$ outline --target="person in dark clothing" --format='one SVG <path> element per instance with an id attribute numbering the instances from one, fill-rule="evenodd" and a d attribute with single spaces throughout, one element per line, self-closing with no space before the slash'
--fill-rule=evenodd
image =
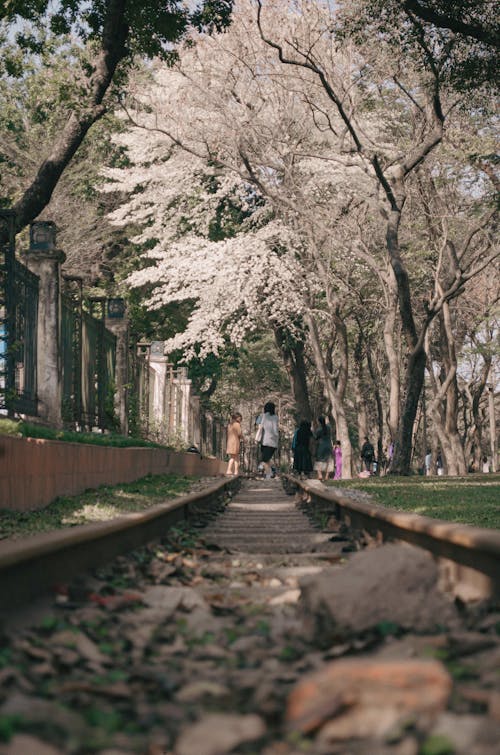
<path id="1" fill-rule="evenodd" d="M 317 444 L 315 457 L 314 468 L 317 472 L 319 480 L 326 480 L 328 476 L 328 467 L 332 460 L 333 451 L 332 444 L 331 430 L 324 417 L 322 415 L 318 419 L 318 427 L 314 435 Z"/>
<path id="2" fill-rule="evenodd" d="M 311 428 L 311 423 L 304 419 L 300 424 L 295 438 L 294 459 L 293 467 L 296 472 L 300 474 L 308 474 L 312 472 L 313 466 L 310 447 L 313 436 Z"/>
<path id="3" fill-rule="evenodd" d="M 364 442 L 361 449 L 361 458 L 363 462 L 366 471 L 372 471 L 372 464 L 375 456 L 374 449 L 373 445 L 369 441 L 368 437 L 365 436 Z"/>

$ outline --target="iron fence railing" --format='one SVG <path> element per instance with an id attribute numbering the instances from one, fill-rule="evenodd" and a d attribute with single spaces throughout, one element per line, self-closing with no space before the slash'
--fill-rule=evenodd
<path id="1" fill-rule="evenodd" d="M 63 293 L 62 299 L 61 348 L 62 380 L 62 419 L 65 424 L 74 427 L 82 423 L 82 326 L 81 297 L 73 296 L 69 293 Z"/>
<path id="2" fill-rule="evenodd" d="M 88 428 L 97 427 L 104 429 L 114 429 L 114 421 L 112 403 L 114 392 L 114 382 L 116 343 L 116 337 L 106 329 L 102 320 L 94 318 L 89 312 L 82 311 L 82 406 L 81 415 L 83 424 Z"/>
<path id="3" fill-rule="evenodd" d="M 17 412 L 32 415 L 37 415 L 37 334 L 39 278 L 15 258 L 15 214 L 11 211 L 0 211 L 0 413 L 13 415 Z"/>
<path id="4" fill-rule="evenodd" d="M 114 408 L 116 353 L 116 336 L 106 329 L 103 316 L 97 318 L 90 312 L 83 309 L 81 280 L 77 278 L 65 278 L 65 291 L 62 297 L 61 354 L 62 378 L 62 415 L 65 425 L 80 429 L 91 429 L 95 427 L 102 429 L 117 430 Z"/>
<path id="5" fill-rule="evenodd" d="M 15 388 L 13 402 L 13 408 L 18 412 L 31 415 L 37 415 L 37 335 L 39 280 L 38 276 L 31 272 L 26 266 L 15 260 L 14 265 L 14 307 L 15 313 L 13 349 L 15 364 Z"/>
<path id="6" fill-rule="evenodd" d="M 200 450 L 203 455 L 224 458 L 226 454 L 227 430 L 226 426 L 227 422 L 205 410 L 201 410 L 199 419 L 200 425 Z"/>

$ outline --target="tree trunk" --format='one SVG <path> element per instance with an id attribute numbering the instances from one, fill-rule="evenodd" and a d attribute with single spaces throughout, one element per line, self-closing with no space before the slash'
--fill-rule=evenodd
<path id="1" fill-rule="evenodd" d="M 492 383 L 489 387 L 488 398 L 489 429 L 490 443 L 490 447 L 492 462 L 491 472 L 497 472 L 497 445 L 496 424 L 495 401 L 494 386 Z"/>
<path id="2" fill-rule="evenodd" d="M 299 421 L 303 419 L 310 421 L 312 420 L 312 413 L 310 403 L 305 363 L 304 358 L 304 343 L 295 339 L 292 340 L 282 328 L 276 327 L 273 330 L 277 347 L 283 360 L 284 365 L 290 380 L 290 384 L 296 407 L 297 418 Z"/>
<path id="3" fill-rule="evenodd" d="M 457 370 L 457 363 L 454 338 L 450 314 L 450 303 L 445 302 L 438 318 L 439 325 L 441 368 L 440 385 L 430 369 L 429 373 L 434 395 L 431 405 L 431 411 L 435 428 L 444 456 L 446 473 L 453 476 L 466 475 L 467 469 L 463 445 L 458 429 L 457 419 L 458 415 L 458 388 L 456 376 Z M 432 355 L 428 353 L 429 362 L 433 363 Z"/>
<path id="4" fill-rule="evenodd" d="M 380 390 L 379 389 L 379 382 L 375 373 L 370 349 L 368 344 L 366 344 L 366 355 L 367 363 L 372 382 L 372 389 L 376 404 L 377 410 L 377 457 L 379 465 L 379 474 L 380 472 L 380 462 L 383 456 L 383 430 L 384 426 L 383 415 L 383 408 Z"/>
<path id="5" fill-rule="evenodd" d="M 424 379 L 426 360 L 425 350 L 421 345 L 416 350 L 410 354 L 405 377 L 404 403 L 399 430 L 396 439 L 393 463 L 391 471 L 395 474 L 408 475 L 411 469 L 412 447 L 413 429 Z"/>
<path id="6" fill-rule="evenodd" d="M 407 346 L 407 364 L 405 378 L 403 404 L 395 445 L 392 473 L 406 475 L 410 473 L 412 453 L 413 429 L 425 373 L 426 355 L 421 340 L 418 340 L 413 314 L 408 274 L 401 257 L 399 246 L 399 230 L 402 208 L 404 204 L 404 184 L 399 178 L 399 198 L 397 204 L 392 207 L 387 220 L 386 242 L 392 268 L 397 287 L 399 308 L 402 326 Z"/>
<path id="7" fill-rule="evenodd" d="M 385 349 L 389 367 L 389 403 L 386 421 L 389 430 L 390 440 L 394 441 L 396 437 L 399 425 L 400 411 L 400 359 L 394 341 L 394 337 L 398 300 L 397 287 L 393 272 L 391 267 L 388 274 L 388 295 L 389 301 L 384 321 L 384 329 L 383 333 Z"/>
<path id="8" fill-rule="evenodd" d="M 368 435 L 367 417 L 365 400 L 363 388 L 363 339 L 360 325 L 353 356 L 354 362 L 353 388 L 355 397 L 357 413 L 357 422 L 358 442 L 361 443 L 361 439 Z"/>
<path id="9" fill-rule="evenodd" d="M 474 390 L 469 387 L 468 394 L 471 398 L 471 411 L 473 419 L 473 426 L 472 433 L 475 439 L 474 460 L 478 472 L 482 465 L 481 461 L 483 453 L 483 425 L 480 410 L 481 399 L 485 390 L 492 363 L 492 357 L 488 354 L 483 355 L 484 362 L 479 381 Z"/>
<path id="10" fill-rule="evenodd" d="M 93 72 L 89 82 L 90 97 L 88 101 L 79 112 L 73 111 L 61 132 L 50 154 L 41 164 L 35 177 L 13 208 L 16 213 L 16 233 L 35 219 L 49 203 L 55 188 L 63 172 L 70 162 L 92 125 L 100 119 L 106 111 L 103 100 L 120 62 L 127 54 L 126 42 L 129 30 L 125 20 L 125 12 L 126 0 L 107 0 L 107 6 L 100 51 L 94 60 Z M 6 241 L 0 237 L 0 243 Z"/>
<path id="11" fill-rule="evenodd" d="M 447 373 L 451 375 L 445 398 L 445 435 L 449 439 L 450 455 L 446 455 L 447 469 L 448 474 L 455 476 L 459 475 L 464 476 L 467 472 L 467 468 L 462 441 L 458 429 L 458 405 L 457 364 L 456 352 L 450 313 L 450 304 L 445 302 L 439 317 L 443 358 L 443 362 Z"/>
<path id="12" fill-rule="evenodd" d="M 307 316 L 307 323 L 309 327 L 310 340 L 314 361 L 322 382 L 325 398 L 330 402 L 335 419 L 338 439 L 340 440 L 342 449 L 342 479 L 351 479 L 353 467 L 352 450 L 343 400 L 343 395 L 336 389 L 333 376 L 327 369 L 324 354 L 320 340 L 317 325 L 313 315 L 309 312 Z M 348 342 L 339 339 L 345 348 Z M 347 354 L 342 358 L 347 364 Z"/>

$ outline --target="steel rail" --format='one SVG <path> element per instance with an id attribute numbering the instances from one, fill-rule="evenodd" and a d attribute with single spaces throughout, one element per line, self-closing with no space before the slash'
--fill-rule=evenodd
<path id="1" fill-rule="evenodd" d="M 384 506 L 357 501 L 327 488 L 321 489 L 311 481 L 301 480 L 291 475 L 284 475 L 285 485 L 299 487 L 313 506 L 326 506 L 326 511 L 353 530 L 366 531 L 370 536 L 384 541 L 395 540 L 405 541 L 431 552 L 445 568 L 447 578 L 454 584 L 457 594 L 473 593 L 478 597 L 500 597 L 500 531 L 460 524 L 390 509 Z"/>
<path id="2" fill-rule="evenodd" d="M 165 503 L 156 505 L 144 512 L 135 512 L 126 514 L 109 521 L 54 531 L 14 541 L 0 543 L 0 615 L 40 597 L 58 584 L 65 583 L 77 575 L 108 562 L 119 555 L 161 538 L 167 530 L 178 522 L 187 520 L 192 512 L 215 510 L 216 506 L 230 490 L 239 485 L 238 479 L 223 479 L 204 489 Z"/>

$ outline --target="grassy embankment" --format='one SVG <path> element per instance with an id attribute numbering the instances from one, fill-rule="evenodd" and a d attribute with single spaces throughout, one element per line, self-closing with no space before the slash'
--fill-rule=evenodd
<path id="1" fill-rule="evenodd" d="M 58 498 L 48 506 L 38 511 L 20 512 L 0 510 L 0 541 L 6 538 L 15 539 L 58 529 L 108 520 L 126 513 L 146 510 L 152 506 L 181 495 L 187 494 L 196 479 L 171 474 L 166 475 L 149 476 L 135 482 L 113 486 L 103 486 L 94 490 L 89 490 L 77 496 Z"/>
<path id="2" fill-rule="evenodd" d="M 398 510 L 469 525 L 480 527 L 500 529 L 500 474 L 474 474 L 467 477 L 377 477 L 366 480 L 337 481 L 333 483 L 339 487 L 354 488 L 365 491 L 371 495 L 375 503 Z"/>

